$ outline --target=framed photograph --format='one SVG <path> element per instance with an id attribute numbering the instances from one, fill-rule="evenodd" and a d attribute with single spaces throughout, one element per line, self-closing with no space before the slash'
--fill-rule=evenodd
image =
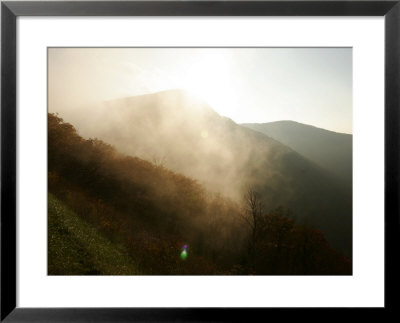
<path id="1" fill-rule="evenodd" d="M 1 72 L 1 182 L 1 320 L 13 322 L 22 321 L 240 321 L 280 309 L 310 315 L 306 309 L 336 311 L 345 308 L 396 311 L 394 292 L 399 287 L 396 269 L 399 240 L 398 180 L 399 100 L 399 5 L 398 1 L 109 1 L 39 2 L 3 1 L 1 8 Z"/>

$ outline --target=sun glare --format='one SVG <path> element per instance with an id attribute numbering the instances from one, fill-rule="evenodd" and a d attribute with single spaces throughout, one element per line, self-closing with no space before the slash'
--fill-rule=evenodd
<path id="1" fill-rule="evenodd" d="M 216 111 L 220 114 L 226 116 L 232 113 L 233 104 L 235 93 L 232 82 L 233 80 L 232 76 L 230 59 L 224 55 L 216 54 L 205 55 L 197 56 L 185 70 L 183 73 L 177 76 L 176 80 L 179 87 L 191 93 L 196 97 L 206 102 Z"/>
<path id="2" fill-rule="evenodd" d="M 204 139 L 208 138 L 208 132 L 205 130 L 204 129 L 201 133 L 201 137 Z"/>

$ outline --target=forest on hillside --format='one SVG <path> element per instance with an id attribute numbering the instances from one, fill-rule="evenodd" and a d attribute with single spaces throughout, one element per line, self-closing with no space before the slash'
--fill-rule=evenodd
<path id="1" fill-rule="evenodd" d="M 351 182 L 352 176 L 346 176 L 346 183 L 309 155 L 305 155 L 262 133 L 242 126 L 230 119 L 219 114 L 204 100 L 196 98 L 185 90 L 168 90 L 139 96 L 127 97 L 105 102 L 96 106 L 90 114 L 84 113 L 70 121 L 84 138 L 97 138 L 113 146 L 119 153 L 145 160 L 196 181 L 206 192 L 216 192 L 242 206 L 244 197 L 249 188 L 257 192 L 266 213 L 283 206 L 294 213 L 298 224 L 306 224 L 322 231 L 324 236 L 333 248 L 347 256 L 352 257 L 352 197 Z M 321 138 L 318 133 L 308 137 L 299 134 L 311 147 L 318 147 Z M 328 141 L 320 151 L 320 155 L 329 155 L 328 151 L 332 145 Z M 334 154 L 336 159 L 344 159 Z M 335 144 L 339 149 L 342 144 Z"/>
<path id="2" fill-rule="evenodd" d="M 48 252 L 48 275 L 309 275 L 349 275 L 353 272 L 351 258 L 344 256 L 332 248 L 321 231 L 296 221 L 296 215 L 284 205 L 271 210 L 265 208 L 261 192 L 254 187 L 248 187 L 243 192 L 241 202 L 231 200 L 222 194 L 210 191 L 194 179 L 170 170 L 161 163 L 149 161 L 119 152 L 112 146 L 98 139 L 83 139 L 72 125 L 66 122 L 56 114 L 48 113 L 48 179 L 49 201 Z"/>

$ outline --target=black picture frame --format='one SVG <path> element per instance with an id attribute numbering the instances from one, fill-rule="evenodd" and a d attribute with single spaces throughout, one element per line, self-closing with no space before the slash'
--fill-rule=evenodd
<path id="1" fill-rule="evenodd" d="M 16 308 L 17 291 L 16 280 L 16 170 L 16 80 L 16 40 L 17 35 L 16 20 L 18 16 L 384 16 L 385 20 L 385 304 L 384 308 L 366 309 L 343 309 L 347 316 L 356 310 L 363 310 L 369 317 L 382 319 L 382 314 L 396 311 L 399 282 L 399 267 L 397 263 L 399 252 L 399 157 L 400 122 L 400 0 L 390 1 L 296 1 L 113 1 L 65 2 L 49 1 L 43 2 L 5 1 L 1 3 L 1 317 L 1 321 L 10 322 L 76 322 L 183 321 L 245 321 L 260 320 L 264 315 L 289 313 L 310 318 L 322 315 L 339 318 L 344 318 L 340 309 L 294 308 L 53 308 Z"/>

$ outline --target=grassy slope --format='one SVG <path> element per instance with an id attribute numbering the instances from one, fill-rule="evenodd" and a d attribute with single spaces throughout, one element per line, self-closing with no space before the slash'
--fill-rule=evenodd
<path id="1" fill-rule="evenodd" d="M 111 242 L 98 231 L 89 224 L 80 218 L 60 201 L 51 194 L 49 194 L 48 205 L 48 275 L 135 275 L 140 274 L 137 268 L 123 246 Z"/>

